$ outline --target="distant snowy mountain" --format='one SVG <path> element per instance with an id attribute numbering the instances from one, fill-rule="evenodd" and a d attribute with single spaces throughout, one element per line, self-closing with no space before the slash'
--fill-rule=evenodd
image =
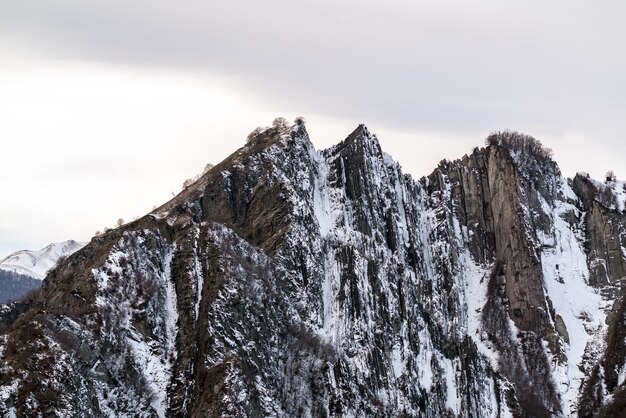
<path id="1" fill-rule="evenodd" d="M 84 246 L 86 244 L 71 240 L 58 243 L 53 243 L 38 251 L 32 251 L 26 250 L 18 251 L 1 260 L 0 261 L 0 304 L 13 300 L 20 299 L 30 291 L 40 287 L 43 279 L 48 271 L 62 258 L 70 255 Z"/>
<path id="2" fill-rule="evenodd" d="M 0 261 L 0 270 L 8 271 L 32 277 L 36 279 L 43 280 L 48 270 L 54 266 L 61 257 L 66 257 L 80 249 L 86 244 L 72 240 L 50 244 L 42 249 L 37 251 L 25 250 L 18 251 L 8 256 Z"/>

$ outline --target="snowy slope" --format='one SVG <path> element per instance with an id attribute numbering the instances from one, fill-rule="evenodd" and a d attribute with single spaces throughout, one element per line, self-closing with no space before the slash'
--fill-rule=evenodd
<path id="1" fill-rule="evenodd" d="M 61 257 L 65 257 L 70 255 L 85 246 L 86 243 L 82 243 L 72 240 L 50 244 L 39 251 L 25 250 L 18 251 L 0 260 L 0 269 L 32 277 L 42 281 L 49 269 L 53 267 Z"/>

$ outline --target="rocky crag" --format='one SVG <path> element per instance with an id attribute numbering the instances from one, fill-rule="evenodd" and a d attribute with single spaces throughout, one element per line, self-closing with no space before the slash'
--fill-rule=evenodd
<path id="1" fill-rule="evenodd" d="M 209 171 L 170 202 L 140 219 L 96 238 L 50 271 L 38 294 L 3 308 L 0 318 L 0 416 L 273 417 L 478 417 L 619 416 L 626 406 L 626 304 L 622 282 L 626 278 L 624 184 L 615 181 L 597 182 L 582 175 L 565 179 L 547 151 L 531 137 L 505 131 L 488 137 L 487 145 L 458 160 L 441 162 L 432 174 L 415 182 L 382 150 L 376 138 L 362 124 L 340 144 L 321 152 L 314 149 L 303 124 L 258 130 L 245 146 Z"/>

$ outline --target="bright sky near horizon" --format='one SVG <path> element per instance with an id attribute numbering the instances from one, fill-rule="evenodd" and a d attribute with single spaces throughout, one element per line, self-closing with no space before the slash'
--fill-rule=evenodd
<path id="1" fill-rule="evenodd" d="M 38 249 L 51 242 L 73 239 L 84 241 L 119 218 L 129 219 L 143 215 L 179 191 L 184 180 L 200 172 L 207 162 L 216 163 L 241 146 L 254 127 L 269 125 L 275 116 L 305 116 L 312 141 L 320 149 L 339 142 L 360 122 L 379 136 L 383 148 L 416 178 L 431 172 L 442 158 L 455 159 L 477 147 L 492 130 L 513 129 L 533 135 L 555 151 L 555 158 L 566 176 L 584 170 L 598 178 L 611 168 L 621 180 L 626 176 L 626 54 L 626 4 L 620 1 L 591 2 L 578 0 L 473 2 L 451 1 L 329 2 L 248 1 L 175 3 L 163 1 L 60 1 L 6 0 L 0 6 L 0 258 L 18 249 Z"/>

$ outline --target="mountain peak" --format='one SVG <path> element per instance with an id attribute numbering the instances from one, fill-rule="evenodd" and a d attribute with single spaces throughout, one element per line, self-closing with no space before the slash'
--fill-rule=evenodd
<path id="1" fill-rule="evenodd" d="M 359 124 L 343 141 L 331 149 L 336 153 L 345 156 L 350 155 L 358 157 L 373 157 L 382 158 L 382 150 L 377 137 L 369 131 L 365 124 Z"/>
<path id="2" fill-rule="evenodd" d="M 348 137 L 342 142 L 348 142 L 369 141 L 373 140 L 378 142 L 375 136 L 371 134 L 369 130 L 365 124 L 361 123 L 354 129 L 352 133 L 348 135 Z"/>
<path id="3" fill-rule="evenodd" d="M 0 260 L 0 270 L 11 271 L 41 280 L 45 277 L 47 273 L 58 261 L 62 257 L 68 256 L 82 248 L 86 244 L 71 240 L 50 244 L 39 250 L 20 250 Z"/>
<path id="4" fill-rule="evenodd" d="M 540 141 L 529 135 L 516 131 L 506 130 L 504 131 L 497 131 L 492 133 L 486 138 L 485 143 L 488 148 L 502 149 L 506 150 L 509 156 L 511 157 L 518 167 L 533 166 L 529 168 L 536 168 L 536 166 L 553 166 L 556 164 L 553 159 L 553 150 L 544 146 Z"/>
<path id="5" fill-rule="evenodd" d="M 553 151 L 543 145 L 540 141 L 529 135 L 514 131 L 506 130 L 492 133 L 486 138 L 487 154 L 492 157 L 492 162 L 501 167 L 510 165 L 521 178 L 530 183 L 548 200 L 555 196 L 558 191 L 557 185 L 562 174 L 557 164 L 553 159 Z"/>

